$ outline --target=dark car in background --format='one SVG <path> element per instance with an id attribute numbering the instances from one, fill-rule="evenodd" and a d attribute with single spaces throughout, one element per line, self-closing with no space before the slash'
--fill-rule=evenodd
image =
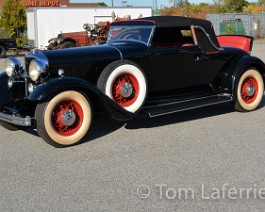
<path id="1" fill-rule="evenodd" d="M 6 52 L 9 50 L 13 50 L 17 49 L 17 47 L 15 39 L 11 38 L 1 38 L 0 36 L 0 58 L 4 58 L 6 56 Z"/>
<path id="2" fill-rule="evenodd" d="M 100 22 L 95 25 L 84 24 L 83 27 L 85 31 L 75 32 L 61 33 L 55 38 L 50 39 L 48 42 L 49 43 L 47 47 L 48 50 L 60 49 L 85 46 L 90 46 L 105 43 L 107 38 L 108 32 L 110 26 L 110 22 Z"/>
<path id="3" fill-rule="evenodd" d="M 48 143 L 56 147 L 63 147 L 78 144 L 87 133 L 90 127 L 94 113 L 102 111 L 108 114 L 114 119 L 124 121 L 134 118 L 148 118 L 226 102 L 230 102 L 237 111 L 251 111 L 257 109 L 263 97 L 265 65 L 259 58 L 250 55 L 253 38 L 244 36 L 226 36 L 216 37 L 212 25 L 209 21 L 182 17 L 169 17 L 157 16 L 128 21 L 112 23 L 108 35 L 107 43 L 103 45 L 47 51 L 33 51 L 25 56 L 25 66 L 15 58 L 7 58 L 6 69 L 0 76 L 0 124 L 10 130 L 30 126 L 35 122 L 40 136 Z"/>
<path id="4" fill-rule="evenodd" d="M 33 47 L 29 45 L 25 45 L 22 47 L 17 46 L 16 40 L 15 38 L 11 38 L 8 34 L 7 30 L 5 29 L 0 29 L 0 58 L 2 58 L 6 57 L 7 51 L 11 50 L 17 53 L 21 51 L 29 51 L 34 48 Z"/>

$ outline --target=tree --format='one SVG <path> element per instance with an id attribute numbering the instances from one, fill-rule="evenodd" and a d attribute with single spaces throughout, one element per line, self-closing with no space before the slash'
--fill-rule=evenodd
<path id="1" fill-rule="evenodd" d="M 18 46 L 21 46 L 23 42 L 23 37 L 22 33 L 26 30 L 27 26 L 26 15 L 26 7 L 22 5 L 20 0 L 7 0 L 4 5 L 3 7 L 1 19 L 1 23 L 0 25 L 7 30 L 10 37 L 15 38 Z"/>
<path id="2" fill-rule="evenodd" d="M 100 2 L 97 4 L 101 7 L 107 7 L 107 6 L 104 2 Z"/>
<path id="3" fill-rule="evenodd" d="M 173 3 L 174 7 L 184 7 L 188 5 L 189 5 L 189 4 L 188 0 L 169 0 L 169 2 Z"/>
<path id="4" fill-rule="evenodd" d="M 244 7 L 248 6 L 249 3 L 245 0 L 224 0 L 224 4 L 225 12 L 232 13 L 242 13 L 244 9 Z"/>
<path id="5" fill-rule="evenodd" d="M 224 0 L 213 0 L 212 13 L 222 13 L 226 12 L 224 10 Z"/>
<path id="6" fill-rule="evenodd" d="M 243 9 L 249 5 L 249 4 L 250 3 L 245 0 L 213 0 L 214 2 L 213 9 L 213 13 L 241 13 L 245 10 Z"/>

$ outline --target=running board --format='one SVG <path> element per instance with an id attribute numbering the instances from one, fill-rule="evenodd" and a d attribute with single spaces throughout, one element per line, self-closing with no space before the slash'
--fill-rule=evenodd
<path id="1" fill-rule="evenodd" d="M 179 112 L 190 110 L 203 107 L 219 104 L 227 102 L 233 101 L 232 97 L 229 95 L 216 95 L 214 96 L 210 96 L 198 98 L 192 100 L 173 102 L 166 104 L 158 105 L 154 105 L 150 107 L 146 108 L 143 108 L 142 112 L 149 114 L 150 118 L 169 114 Z"/>

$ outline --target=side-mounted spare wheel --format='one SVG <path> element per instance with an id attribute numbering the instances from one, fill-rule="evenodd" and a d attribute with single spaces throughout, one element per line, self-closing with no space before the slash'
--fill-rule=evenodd
<path id="1" fill-rule="evenodd" d="M 236 92 L 237 98 L 235 104 L 235 110 L 242 112 L 251 111 L 256 109 L 259 105 L 262 100 L 264 92 L 264 82 L 262 76 L 258 70 L 254 68 L 250 68 L 245 72 L 242 75 L 239 80 L 237 85 Z"/>
<path id="2" fill-rule="evenodd" d="M 98 80 L 97 86 L 108 96 L 119 105 L 128 111 L 134 113 L 138 111 L 141 108 L 145 101 L 147 93 L 147 85 L 146 78 L 143 72 L 139 66 L 133 62 L 126 60 L 121 61 L 116 61 L 108 65 L 103 71 L 100 76 Z"/>
<path id="3" fill-rule="evenodd" d="M 36 121 L 37 125 L 37 129 L 40 136 L 43 139 L 48 143 L 56 147 L 63 147 L 76 144 L 86 135 L 90 127 L 92 118 L 92 110 L 90 102 L 84 95 L 76 91 L 70 90 L 58 94 L 47 101 L 43 103 L 37 105 L 35 116 Z"/>

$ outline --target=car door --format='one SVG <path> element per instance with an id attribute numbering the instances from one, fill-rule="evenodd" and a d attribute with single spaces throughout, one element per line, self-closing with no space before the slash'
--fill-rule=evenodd
<path id="1" fill-rule="evenodd" d="M 198 46 L 192 45 L 182 46 L 157 47 L 153 46 L 150 51 L 149 74 L 149 82 L 150 92 L 161 92 L 165 91 L 172 92 L 188 88 L 189 92 L 191 91 L 195 91 L 200 77 L 200 69 L 198 65 L 198 55 L 200 51 Z"/>

